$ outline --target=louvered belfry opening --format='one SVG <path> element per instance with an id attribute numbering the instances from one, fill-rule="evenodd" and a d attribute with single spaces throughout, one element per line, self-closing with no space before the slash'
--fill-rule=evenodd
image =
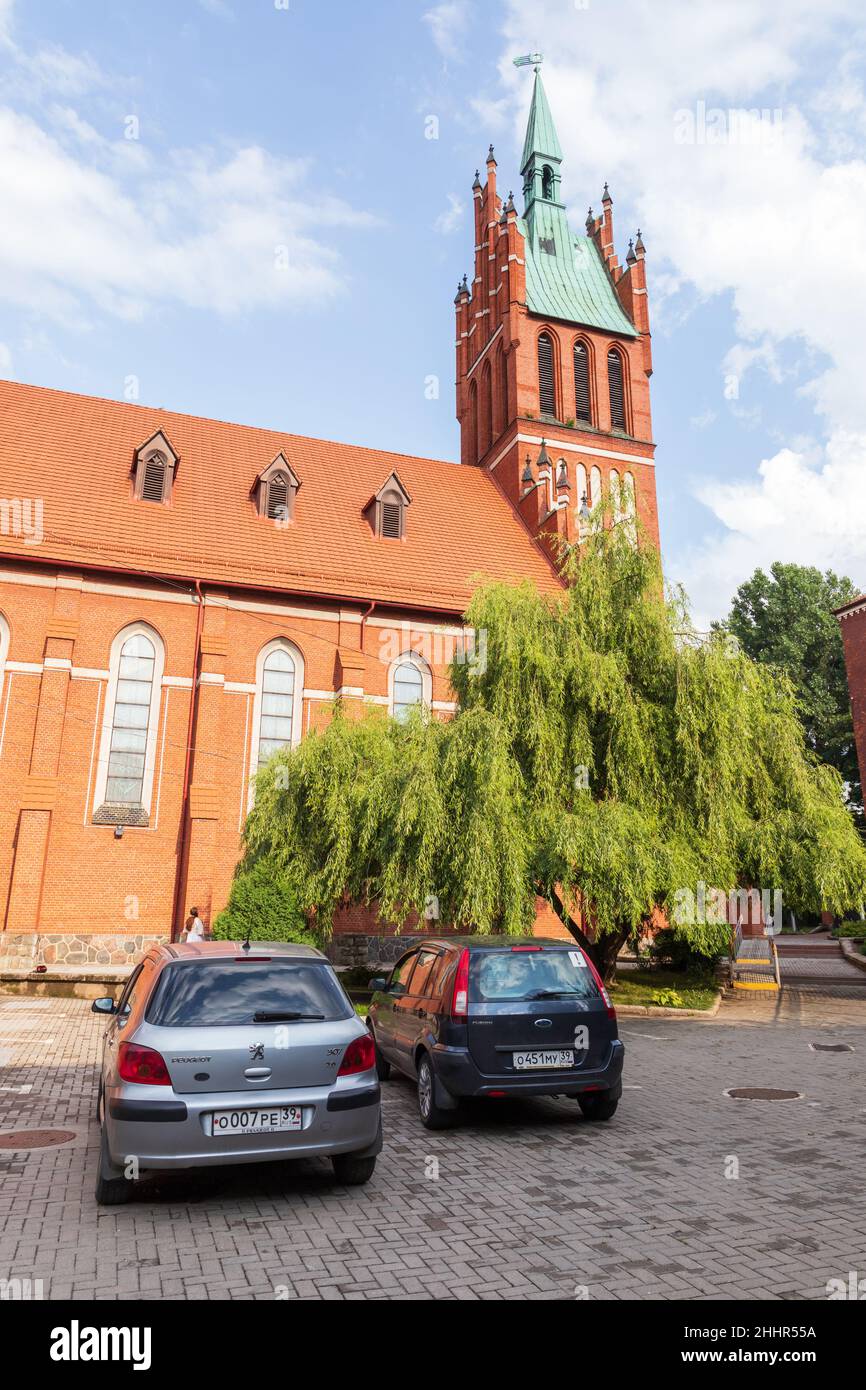
<path id="1" fill-rule="evenodd" d="M 589 372 L 589 358 L 586 346 L 582 343 L 577 343 L 574 348 L 574 370 L 576 413 L 576 418 L 586 422 L 591 422 L 591 406 Z"/>
<path id="2" fill-rule="evenodd" d="M 626 424 L 622 359 L 618 351 L 611 349 L 608 354 L 608 372 L 611 420 L 612 428 L 626 430 Z"/>
<path id="3" fill-rule="evenodd" d="M 543 415 L 556 416 L 556 397 L 554 379 L 554 357 L 552 340 L 549 334 L 543 333 L 539 336 L 538 344 L 539 399 L 540 411 Z"/>
<path id="4" fill-rule="evenodd" d="M 382 501 L 381 506 L 381 535 L 386 538 L 397 539 L 402 538 L 402 520 L 403 506 L 398 502 Z"/>
<path id="5" fill-rule="evenodd" d="M 267 515 L 269 519 L 280 521 L 288 519 L 288 481 L 281 475 L 276 475 L 268 484 Z"/>
<path id="6" fill-rule="evenodd" d="M 163 502 L 164 496 L 166 461 L 161 453 L 156 452 L 147 459 L 146 463 L 141 495 L 144 501 Z"/>

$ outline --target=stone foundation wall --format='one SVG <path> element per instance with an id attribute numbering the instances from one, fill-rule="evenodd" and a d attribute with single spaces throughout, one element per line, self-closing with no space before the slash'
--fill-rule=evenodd
<path id="1" fill-rule="evenodd" d="M 130 965 L 138 962 L 151 946 L 167 939 L 163 936 L 140 934 L 97 934 L 85 936 L 72 933 L 0 933 L 0 970 L 31 970 L 38 965 L 59 966 L 91 966 Z"/>
<path id="2" fill-rule="evenodd" d="M 399 936 L 389 935 L 384 936 L 342 932 L 334 935 L 326 948 L 326 952 L 333 965 L 349 967 L 387 965 L 393 964 L 418 941 L 430 934 L 404 934 Z"/>

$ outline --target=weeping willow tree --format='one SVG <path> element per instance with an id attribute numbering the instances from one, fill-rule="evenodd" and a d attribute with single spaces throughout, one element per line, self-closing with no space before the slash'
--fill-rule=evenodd
<path id="1" fill-rule="evenodd" d="M 600 526 L 580 550 L 563 553 L 564 592 L 547 596 L 530 585 L 481 584 L 470 603 L 465 622 L 484 638 L 485 663 L 455 661 L 451 669 L 458 713 L 447 723 L 417 716 L 402 723 L 375 713 L 352 720 L 336 710 L 333 722 L 292 751 L 277 754 L 259 776 L 255 804 L 246 825 L 243 870 L 264 859 L 290 874 L 320 930 L 328 931 L 336 907 L 350 899 L 375 905 L 385 919 L 404 924 L 435 898 L 439 919 L 478 933 L 520 933 L 530 929 L 541 896 L 589 951 L 607 979 L 625 939 L 664 914 L 678 933 L 707 955 L 724 948 L 726 926 L 671 911 L 679 896 L 703 884 L 726 893 L 745 885 L 782 892 L 785 904 L 800 912 L 858 907 L 866 895 L 866 853 L 844 805 L 840 777 L 807 749 L 791 687 L 740 652 L 722 633 L 704 641 L 693 631 L 682 594 L 664 595 L 658 555 L 648 546 L 633 547 L 622 526 Z"/>

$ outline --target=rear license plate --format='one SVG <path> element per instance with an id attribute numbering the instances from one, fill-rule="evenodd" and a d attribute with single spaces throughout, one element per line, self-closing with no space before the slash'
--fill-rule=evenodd
<path id="1" fill-rule="evenodd" d="M 303 1111 L 301 1107 L 293 1105 L 259 1109 L 240 1109 L 213 1113 L 212 1120 L 212 1137 L 230 1134 L 246 1135 L 298 1130 L 302 1128 Z"/>
<path id="2" fill-rule="evenodd" d="M 558 1050 L 533 1050 L 513 1052 L 513 1065 L 516 1070 L 549 1069 L 574 1067 L 574 1055 L 572 1050 L 568 1049 Z"/>

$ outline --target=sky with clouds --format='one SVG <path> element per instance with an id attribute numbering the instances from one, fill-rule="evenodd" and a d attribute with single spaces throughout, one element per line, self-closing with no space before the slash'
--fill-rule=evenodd
<path id="1" fill-rule="evenodd" d="M 685 0 L 280 0 L 152 0 L 147 6 L 105 5 L 94 0 L 0 0 L 0 373 L 26 381 L 443 458 L 458 455 L 453 405 L 453 293 L 471 262 L 470 184 L 491 140 L 496 144 L 500 185 L 515 187 L 531 76 L 511 63 L 517 54 L 542 51 L 546 86 L 564 150 L 563 189 L 576 228 L 610 181 L 619 254 L 639 224 L 647 246 L 654 349 L 653 409 L 663 546 L 668 576 L 686 583 L 700 624 L 724 613 L 734 587 L 757 566 L 781 559 L 832 567 L 866 588 L 866 392 L 863 388 L 866 271 L 859 244 L 866 221 L 865 11 L 860 0 L 729 0 L 719 6 Z"/>

